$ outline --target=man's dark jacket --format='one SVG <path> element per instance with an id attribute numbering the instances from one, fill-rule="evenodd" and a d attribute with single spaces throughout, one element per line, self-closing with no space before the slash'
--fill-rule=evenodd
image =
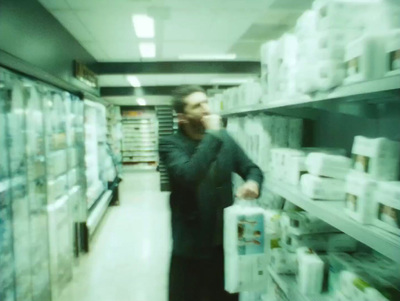
<path id="1" fill-rule="evenodd" d="M 225 130 L 217 131 L 207 131 L 201 141 L 192 140 L 181 131 L 176 134 L 161 139 L 159 143 L 160 158 L 167 167 L 171 188 L 170 203 L 172 219 L 173 254 L 195 258 L 208 258 L 214 246 L 222 246 L 223 230 L 223 209 L 233 204 L 232 177 L 233 172 L 237 173 L 245 180 L 253 180 L 257 182 L 261 190 L 263 175 L 260 169 L 246 156 L 244 152 Z"/>

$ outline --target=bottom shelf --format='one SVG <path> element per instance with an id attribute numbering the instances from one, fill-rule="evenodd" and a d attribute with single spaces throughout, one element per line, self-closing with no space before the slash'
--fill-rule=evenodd
<path id="1" fill-rule="evenodd" d="M 299 290 L 295 276 L 289 275 L 278 274 L 270 267 L 268 267 L 268 271 L 273 280 L 274 280 L 286 295 L 289 301 L 332 301 L 333 299 L 331 295 L 327 293 L 316 295 L 305 295 Z"/>
<path id="2" fill-rule="evenodd" d="M 89 237 L 91 237 L 94 233 L 102 218 L 112 198 L 112 190 L 108 190 L 103 193 L 100 200 L 97 203 L 95 207 L 90 212 L 89 216 L 87 220 L 87 226 Z"/>

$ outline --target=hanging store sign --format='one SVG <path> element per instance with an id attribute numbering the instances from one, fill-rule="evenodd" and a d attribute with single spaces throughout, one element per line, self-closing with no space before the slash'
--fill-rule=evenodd
<path id="1" fill-rule="evenodd" d="M 91 87 L 96 88 L 98 87 L 98 82 L 97 75 L 92 71 L 85 65 L 76 61 L 74 61 L 74 77 L 76 78 L 87 85 Z"/>

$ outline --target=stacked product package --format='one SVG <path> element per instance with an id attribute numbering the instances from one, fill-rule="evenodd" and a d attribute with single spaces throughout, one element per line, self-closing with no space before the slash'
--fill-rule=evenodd
<path id="1" fill-rule="evenodd" d="M 400 5 L 383 1 L 361 0 L 315 0 L 311 9 L 304 12 L 297 21 L 293 34 L 285 34 L 280 38 L 274 41 L 267 41 L 261 48 L 261 82 L 264 94 L 263 98 L 264 102 L 275 101 L 286 98 L 295 99 L 302 95 L 320 91 L 328 91 L 340 85 L 381 78 L 398 74 L 400 70 Z"/>
<path id="2" fill-rule="evenodd" d="M 233 206 L 229 207 L 224 210 L 224 247 L 225 269 L 225 290 L 230 293 L 243 292 L 261 291 L 265 289 L 267 278 L 267 251 L 265 229 L 265 224 L 266 218 L 265 211 L 261 208 L 256 206 L 249 201 L 238 201 Z"/>
<path id="3" fill-rule="evenodd" d="M 400 143 L 386 138 L 376 138 L 372 139 L 361 136 L 356 136 L 354 140 L 352 151 L 352 171 L 348 174 L 346 188 L 346 207 L 345 211 L 350 217 L 363 224 L 372 224 L 392 233 L 400 235 L 400 182 L 398 182 L 400 154 Z"/>

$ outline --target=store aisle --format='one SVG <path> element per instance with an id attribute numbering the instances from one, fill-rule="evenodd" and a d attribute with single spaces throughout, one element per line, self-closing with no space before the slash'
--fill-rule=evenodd
<path id="1" fill-rule="evenodd" d="M 162 301 L 167 300 L 168 269 L 171 244 L 170 223 L 170 215 L 168 203 L 168 193 L 159 192 L 159 174 L 155 172 L 127 172 L 120 187 L 120 206 L 110 208 L 95 236 L 90 253 L 81 258 L 72 283 L 63 293 L 59 301 L 151 301 Z"/>

